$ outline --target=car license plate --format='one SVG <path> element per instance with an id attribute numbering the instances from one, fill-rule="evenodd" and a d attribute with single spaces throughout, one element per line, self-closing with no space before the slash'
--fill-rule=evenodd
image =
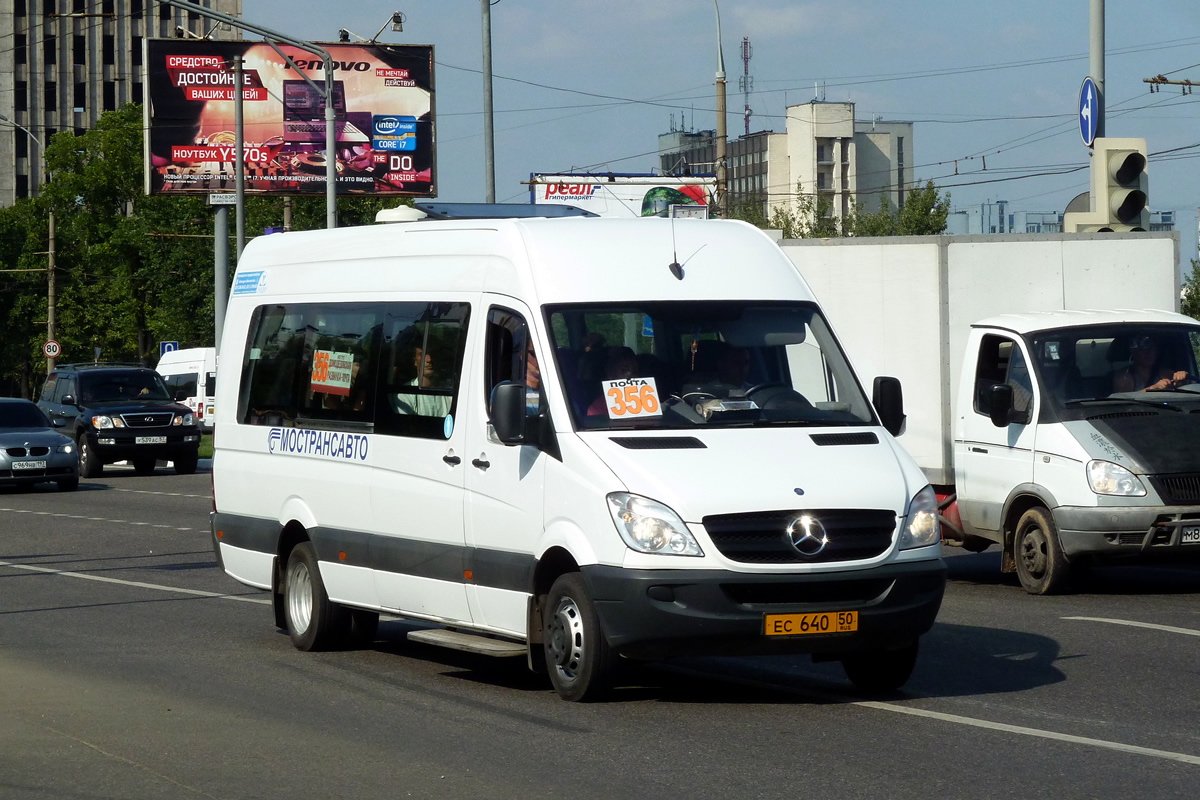
<path id="1" fill-rule="evenodd" d="M 44 470 L 47 466 L 47 462 L 44 460 L 40 460 L 36 461 L 14 461 L 11 466 L 13 471 L 30 470 Z"/>
<path id="2" fill-rule="evenodd" d="M 1182 528 L 1181 539 L 1181 544 L 1200 544 L 1200 527 L 1194 526 L 1191 526 Z"/>
<path id="3" fill-rule="evenodd" d="M 821 634 L 851 632 L 858 631 L 858 611 L 845 611 L 843 612 L 830 612 L 795 614 L 766 614 L 764 620 L 764 633 L 768 636 L 788 636 L 808 634 Z"/>
<path id="4" fill-rule="evenodd" d="M 165 444 L 167 441 L 167 437 L 163 436 L 139 436 L 135 438 L 135 443 L 139 445 L 146 444 Z"/>

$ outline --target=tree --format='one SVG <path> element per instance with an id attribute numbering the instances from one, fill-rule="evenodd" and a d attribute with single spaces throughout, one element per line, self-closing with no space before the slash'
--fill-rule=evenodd
<path id="1" fill-rule="evenodd" d="M 898 222 L 898 234 L 903 235 L 936 235 L 945 233 L 947 219 L 950 208 L 950 198 L 949 193 L 942 197 L 930 179 L 923 188 L 914 188 L 908 195 L 903 206 L 900 210 Z"/>
<path id="2" fill-rule="evenodd" d="M 1200 320 L 1200 259 L 1191 259 L 1192 273 L 1185 279 L 1182 290 L 1181 312 L 1195 319 Z"/>
<path id="3" fill-rule="evenodd" d="M 879 196 L 878 212 L 868 212 L 862 203 L 856 203 L 851 211 L 842 218 L 832 214 L 832 203 L 827 195 L 804 193 L 802 184 L 797 186 L 797 199 L 794 204 L 777 206 L 767 218 L 754 204 L 747 204 L 732 215 L 761 227 L 780 229 L 785 239 L 802 238 L 831 238 L 845 236 L 935 235 L 944 233 L 950 206 L 950 194 L 941 195 L 931 180 L 922 187 L 914 189 L 906 196 L 904 206 L 897 211 L 892 208 L 885 193 Z"/>

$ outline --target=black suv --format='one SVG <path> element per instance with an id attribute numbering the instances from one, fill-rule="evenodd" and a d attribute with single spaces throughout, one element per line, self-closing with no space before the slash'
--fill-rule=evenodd
<path id="1" fill-rule="evenodd" d="M 76 440 L 78 447 L 80 477 L 93 478 L 100 476 L 104 464 L 128 459 L 140 475 L 152 473 L 158 459 L 171 460 L 178 474 L 193 474 L 197 467 L 201 430 L 190 409 L 174 401 L 161 377 L 154 370 L 136 365 L 100 364 L 59 365 L 48 376 L 37 405 L 50 417 L 60 431 Z"/>

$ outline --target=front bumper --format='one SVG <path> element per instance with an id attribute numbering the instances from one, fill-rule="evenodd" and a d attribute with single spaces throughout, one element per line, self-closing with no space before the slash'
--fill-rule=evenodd
<path id="1" fill-rule="evenodd" d="M 53 452 L 44 456 L 23 458 L 0 458 L 0 485 L 34 484 L 76 478 L 78 473 L 77 455 L 74 451 L 68 454 Z M 45 469 L 13 469 L 14 464 L 31 461 L 46 461 Z"/>
<path id="2" fill-rule="evenodd" d="M 87 437 L 94 453 L 105 463 L 151 457 L 164 460 L 173 460 L 177 457 L 194 455 L 198 452 L 202 431 L 198 426 L 182 427 L 171 429 L 158 428 L 136 429 L 106 429 L 89 431 Z M 138 443 L 137 438 L 163 437 L 167 440 L 163 443 Z"/>
<path id="3" fill-rule="evenodd" d="M 1185 527 L 1200 527 L 1200 506 L 1062 507 L 1054 508 L 1053 514 L 1061 545 L 1067 557 L 1092 556 L 1119 558 L 1162 558 L 1200 557 L 1200 543 L 1182 543 L 1182 532 Z"/>
<path id="4" fill-rule="evenodd" d="M 620 654 L 636 658 L 655 658 L 682 655 L 730 655 L 810 653 L 836 656 L 860 651 L 898 647 L 910 643 L 929 630 L 939 610 L 945 587 L 946 567 L 941 559 L 896 563 L 847 572 L 791 574 L 738 573 L 720 570 L 633 570 L 603 566 L 582 567 L 608 641 Z M 858 631 L 851 633 L 811 634 L 792 636 L 765 636 L 765 614 L 859 611 Z"/>

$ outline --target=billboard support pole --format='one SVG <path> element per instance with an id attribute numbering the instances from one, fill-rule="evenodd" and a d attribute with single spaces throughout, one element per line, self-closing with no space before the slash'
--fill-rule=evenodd
<path id="1" fill-rule="evenodd" d="M 326 85 L 324 90 L 318 89 L 325 101 L 327 162 L 326 167 L 327 193 L 327 228 L 336 227 L 336 163 L 334 122 L 336 118 L 334 106 L 333 85 L 333 59 L 328 51 L 314 44 L 300 40 L 186 0 L 159 0 L 164 3 L 198 15 L 202 17 L 225 23 L 235 28 L 261 36 L 278 52 L 277 41 L 314 54 L 322 59 Z M 243 145 L 238 135 L 238 148 Z M 311 80 L 304 76 L 311 85 Z"/>
<path id="2" fill-rule="evenodd" d="M 229 243 L 228 228 L 228 205 L 221 205 L 216 208 L 214 231 L 214 276 L 215 346 L 219 352 L 221 344 L 221 337 L 226 310 L 228 291 L 228 247 Z"/>
<path id="3" fill-rule="evenodd" d="M 244 87 L 243 58 L 239 55 L 234 58 L 234 68 L 235 152 L 236 230 L 236 261 L 239 262 L 245 245 L 245 173 L 244 118 L 243 113 Z"/>

